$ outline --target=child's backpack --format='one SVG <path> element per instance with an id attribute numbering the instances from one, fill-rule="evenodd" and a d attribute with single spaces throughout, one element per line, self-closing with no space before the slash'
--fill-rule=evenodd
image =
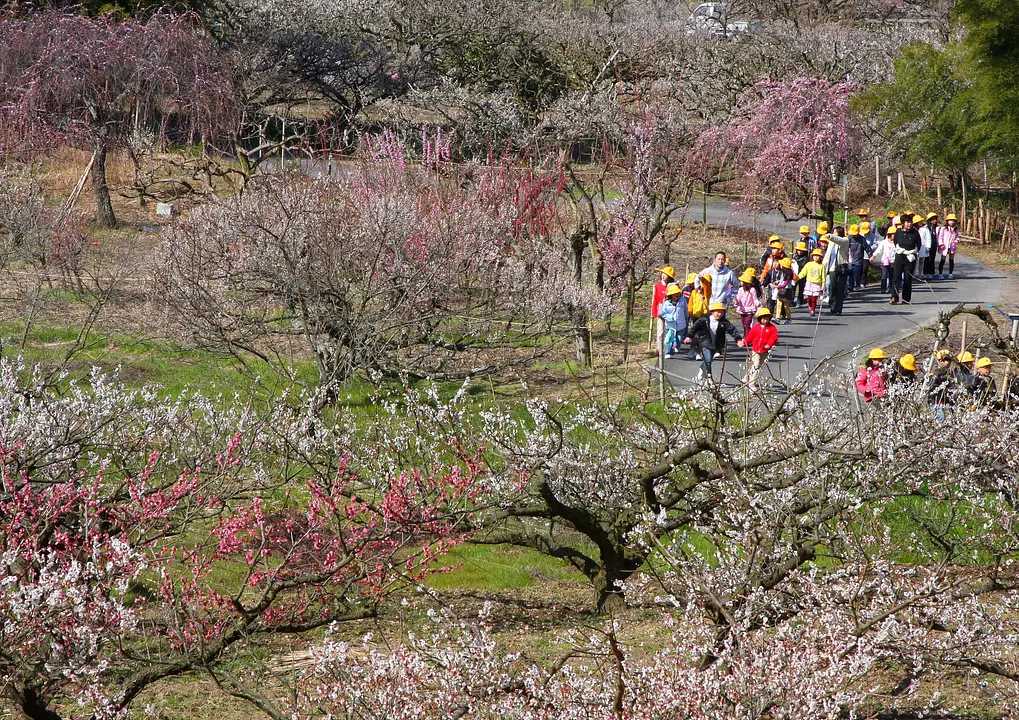
<path id="1" fill-rule="evenodd" d="M 691 294 L 688 303 L 688 311 L 691 318 L 699 318 L 707 313 L 708 304 L 703 294 L 702 290 L 695 289 Z"/>

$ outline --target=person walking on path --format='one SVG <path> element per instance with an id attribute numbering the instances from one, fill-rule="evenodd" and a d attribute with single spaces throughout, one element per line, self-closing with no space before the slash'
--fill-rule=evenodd
<path id="1" fill-rule="evenodd" d="M 891 295 L 890 304 L 896 304 L 900 302 L 899 288 L 901 283 L 902 288 L 901 301 L 905 303 L 911 303 L 913 277 L 915 272 L 918 255 L 921 245 L 920 233 L 913 227 L 914 220 L 920 217 L 906 214 L 902 216 L 902 227 L 896 231 L 894 238 L 895 244 L 895 257 L 892 270 Z"/>
<path id="2" fill-rule="evenodd" d="M 859 285 L 864 289 L 868 286 L 870 259 L 877 247 L 878 243 L 881 238 L 876 234 L 876 228 L 869 222 L 865 221 L 860 223 L 860 233 L 864 240 L 864 254 L 860 276 L 860 281 Z"/>
<path id="3" fill-rule="evenodd" d="M 657 341 L 654 352 L 658 353 L 662 345 L 665 329 L 665 325 L 660 316 L 659 312 L 666 297 L 667 289 L 676 283 L 675 276 L 675 269 L 671 266 L 665 266 L 661 268 L 655 268 L 654 272 L 659 273 L 659 280 L 654 284 L 651 315 L 656 326 L 656 335 Z"/>
<path id="4" fill-rule="evenodd" d="M 793 306 L 796 307 L 802 307 L 805 303 L 804 296 L 805 284 L 804 271 L 805 267 L 810 261 L 809 252 L 805 241 L 799 241 L 794 248 L 793 261 L 793 269 L 794 275 L 798 278 L 796 284 L 796 289 Z"/>
<path id="5" fill-rule="evenodd" d="M 895 253 L 895 248 L 894 237 L 896 230 L 894 226 L 889 226 L 886 236 L 880 241 L 870 259 L 872 263 L 877 262 L 881 269 L 881 294 L 888 293 L 890 285 Z"/>
<path id="6" fill-rule="evenodd" d="M 781 257 L 781 251 L 783 251 L 784 247 L 781 237 L 773 234 L 768 239 L 769 246 L 761 255 L 759 264 L 764 268 L 770 259 L 777 254 Z"/>
<path id="7" fill-rule="evenodd" d="M 956 249 L 959 241 L 959 230 L 957 226 L 957 218 L 955 214 L 947 214 L 946 219 L 946 225 L 937 229 L 936 237 L 940 259 L 937 272 L 937 279 L 954 279 L 954 269 Z M 947 276 L 944 274 L 945 258 L 949 258 L 949 272 Z"/>
<path id="8" fill-rule="evenodd" d="M 931 212 L 926 215 L 926 221 L 924 225 L 920 230 L 922 243 L 922 251 L 924 260 L 921 274 L 923 278 L 928 280 L 936 278 L 935 266 L 935 262 L 938 251 L 938 242 L 937 238 L 938 224 L 938 217 L 936 213 Z"/>
<path id="9" fill-rule="evenodd" d="M 758 311 L 762 306 L 761 297 L 754 285 L 754 277 L 748 267 L 739 278 L 741 286 L 735 297 L 733 306 L 740 316 L 745 334 L 749 332 Z"/>
<path id="10" fill-rule="evenodd" d="M 823 221 L 818 223 L 816 231 L 811 237 L 807 247 L 812 250 L 819 245 L 822 241 L 829 233 L 830 227 L 828 221 Z"/>
<path id="11" fill-rule="evenodd" d="M 821 262 L 823 254 L 820 248 L 816 248 L 810 255 L 810 260 L 803 269 L 804 289 L 804 295 L 811 316 L 814 316 L 817 310 L 817 303 L 824 291 L 827 272 L 825 267 Z"/>
<path id="12" fill-rule="evenodd" d="M 859 372 L 855 384 L 857 389 L 862 395 L 866 403 L 878 402 L 887 395 L 887 374 L 884 366 L 887 356 L 881 348 L 873 348 L 869 353 L 866 362 Z"/>
<path id="13" fill-rule="evenodd" d="M 845 236 L 845 229 L 841 226 L 837 226 L 833 234 L 828 236 L 829 242 L 824 263 L 832 279 L 830 283 L 830 313 L 834 315 L 842 315 L 847 286 L 849 262 L 849 238 Z"/>
<path id="14" fill-rule="evenodd" d="M 688 315 L 687 304 L 684 300 L 683 289 L 673 282 L 666 291 L 666 298 L 660 305 L 658 316 L 665 328 L 664 336 L 660 347 L 664 349 L 664 358 L 669 359 L 680 352 L 680 347 L 685 336 L 688 323 Z"/>
<path id="15" fill-rule="evenodd" d="M 848 289 L 850 291 L 861 289 L 862 283 L 863 262 L 867 255 L 865 239 L 861 233 L 859 225 L 854 224 L 850 226 L 849 233 L 849 249 L 848 258 L 849 262 Z"/>
<path id="16" fill-rule="evenodd" d="M 737 341 L 742 339 L 742 333 L 725 317 L 726 307 L 720 303 L 713 303 L 709 308 L 709 315 L 694 322 L 683 343 L 695 343 L 703 357 L 702 365 L 697 377 L 697 381 L 706 380 L 713 380 L 712 371 L 712 362 L 715 355 L 725 352 L 726 344 L 726 335 L 730 335 Z"/>
<path id="17" fill-rule="evenodd" d="M 718 251 L 715 256 L 714 263 L 701 272 L 701 276 L 707 275 L 711 283 L 711 290 L 709 298 L 709 304 L 719 303 L 727 307 L 730 303 L 737 290 L 737 277 L 735 271 L 727 265 L 727 255 L 722 251 Z"/>
<path id="18" fill-rule="evenodd" d="M 770 351 L 778 342 L 778 329 L 773 325 L 771 312 L 766 308 L 761 307 L 756 314 L 757 322 L 743 338 L 737 341 L 738 347 L 746 347 L 750 349 L 750 368 L 747 374 L 742 379 L 751 391 L 757 392 L 760 388 L 757 382 Z"/>

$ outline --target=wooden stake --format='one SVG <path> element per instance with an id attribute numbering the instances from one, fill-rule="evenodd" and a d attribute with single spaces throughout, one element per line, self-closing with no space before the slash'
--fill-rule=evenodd
<path id="1" fill-rule="evenodd" d="M 960 215 L 963 219 L 963 223 L 967 222 L 966 221 L 967 215 L 967 196 L 965 175 L 963 175 L 961 179 L 962 195 L 962 200 L 961 211 Z"/>
<path id="2" fill-rule="evenodd" d="M 940 180 L 939 180 L 936 187 L 937 199 L 937 205 L 940 207 L 942 204 L 942 186 Z"/>
<path id="3" fill-rule="evenodd" d="M 903 173 L 900 170 L 897 174 L 897 183 L 898 193 L 902 193 L 904 189 Z"/>
<path id="4" fill-rule="evenodd" d="M 880 192 L 880 160 L 878 155 L 875 155 L 875 196 L 879 196 Z"/>
<path id="5" fill-rule="evenodd" d="M 967 337 L 967 321 L 964 320 L 962 324 L 962 336 L 961 341 L 960 354 L 965 352 Z"/>
<path id="6" fill-rule="evenodd" d="M 1012 362 L 1010 359 L 1006 361 L 1004 375 L 1002 383 L 1002 390 L 1000 400 L 1003 404 L 1005 402 L 1011 378 L 1011 370 Z"/>

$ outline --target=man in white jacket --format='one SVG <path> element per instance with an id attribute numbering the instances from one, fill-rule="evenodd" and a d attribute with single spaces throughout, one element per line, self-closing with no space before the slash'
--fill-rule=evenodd
<path id="1" fill-rule="evenodd" d="M 738 287 L 736 274 L 727 264 L 727 256 L 723 251 L 716 252 L 714 263 L 699 274 L 708 275 L 711 280 L 711 296 L 708 304 L 719 303 L 728 307 Z M 700 287 L 699 275 L 695 286 Z"/>
<path id="2" fill-rule="evenodd" d="M 930 279 L 930 274 L 926 272 L 928 260 L 932 255 L 932 253 L 936 253 L 934 235 L 929 224 L 930 214 L 927 219 L 914 225 L 920 235 L 921 243 L 918 254 L 920 269 L 920 277 L 926 280 Z"/>

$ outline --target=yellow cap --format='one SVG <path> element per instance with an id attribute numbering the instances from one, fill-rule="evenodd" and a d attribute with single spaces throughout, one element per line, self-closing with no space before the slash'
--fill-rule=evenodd
<path id="1" fill-rule="evenodd" d="M 974 356 L 968 351 L 964 351 L 957 354 L 956 359 L 961 363 L 968 363 L 974 361 Z"/>
<path id="2" fill-rule="evenodd" d="M 916 371 L 916 357 L 912 354 L 904 354 L 899 360 L 899 364 L 905 369 L 911 371 Z"/>
<path id="3" fill-rule="evenodd" d="M 871 229 L 871 223 L 866 221 L 860 223 L 859 232 L 865 235 L 869 233 Z"/>
<path id="4" fill-rule="evenodd" d="M 953 357 L 950 351 L 946 349 L 942 349 L 937 352 L 937 360 L 949 360 Z"/>
<path id="5" fill-rule="evenodd" d="M 771 317 L 773 313 L 766 307 L 761 307 L 756 313 L 756 318 Z"/>
<path id="6" fill-rule="evenodd" d="M 894 218 L 898 214 L 897 212 L 893 210 L 889 210 L 887 213 L 887 218 L 890 219 Z"/>
<path id="7" fill-rule="evenodd" d="M 804 234 L 808 234 L 810 233 L 810 229 L 809 225 L 802 225 L 799 229 L 799 233 Z"/>
<path id="8" fill-rule="evenodd" d="M 919 223 L 924 221 L 924 217 L 920 215 L 916 214 L 912 216 L 912 222 L 915 223 Z"/>
<path id="9" fill-rule="evenodd" d="M 773 234 L 768 237 L 769 242 L 780 241 L 782 240 L 782 238 L 776 234 Z"/>
<path id="10" fill-rule="evenodd" d="M 860 230 L 860 229 L 859 225 L 855 224 L 853 224 L 849 226 L 849 233 L 850 235 L 854 235 L 859 234 Z"/>
<path id="11" fill-rule="evenodd" d="M 783 249 L 783 243 L 779 240 L 773 240 L 769 242 L 769 247 L 775 249 Z"/>
<path id="12" fill-rule="evenodd" d="M 862 208 L 857 211 L 857 215 L 861 217 L 869 216 L 869 210 L 865 208 Z"/>
<path id="13" fill-rule="evenodd" d="M 665 293 L 666 297 L 670 297 L 677 294 L 681 294 L 683 291 L 678 285 L 673 283 L 669 285 Z"/>
<path id="14" fill-rule="evenodd" d="M 938 217 L 937 213 L 931 212 L 929 212 L 926 216 L 926 220 L 929 220 Z"/>
<path id="15" fill-rule="evenodd" d="M 897 226 L 901 226 L 903 222 L 903 216 L 899 215 L 901 216 L 896 216 L 894 220 L 894 225 Z"/>
<path id="16" fill-rule="evenodd" d="M 686 276 L 686 284 L 690 284 L 694 283 L 697 279 L 697 273 L 691 272 Z"/>
<path id="17" fill-rule="evenodd" d="M 889 237 L 893 236 L 897 231 L 897 230 L 896 226 L 892 225 L 887 229 L 886 234 Z"/>
<path id="18" fill-rule="evenodd" d="M 950 213 L 946 216 L 946 220 L 952 220 L 957 221 L 957 217 L 955 213 Z"/>
<path id="19" fill-rule="evenodd" d="M 882 359 L 888 359 L 882 348 L 873 348 L 868 355 L 868 360 Z"/>
<path id="20" fill-rule="evenodd" d="M 710 303 L 709 310 L 711 312 L 719 310 L 725 311 L 726 309 L 725 305 L 720 302 Z"/>
<path id="21" fill-rule="evenodd" d="M 739 281 L 743 283 L 750 283 L 755 279 L 755 275 L 749 267 L 738 277 Z"/>
<path id="22" fill-rule="evenodd" d="M 779 261 L 779 265 L 783 268 L 787 269 L 791 268 L 792 264 L 792 260 L 786 256 Z"/>
<path id="23" fill-rule="evenodd" d="M 992 360 L 988 357 L 982 357 L 976 361 L 975 367 L 980 368 L 985 367 L 989 367 L 993 364 Z"/>
<path id="24" fill-rule="evenodd" d="M 673 266 L 666 266 L 659 268 L 655 268 L 654 271 L 662 273 L 672 278 L 675 278 L 675 270 Z"/>
<path id="25" fill-rule="evenodd" d="M 823 257 L 824 254 L 825 253 L 818 248 L 815 248 L 810 254 L 811 257 Z"/>
<path id="26" fill-rule="evenodd" d="M 829 232 L 829 223 L 825 221 L 821 221 L 817 227 L 817 233 L 822 234 Z"/>
<path id="27" fill-rule="evenodd" d="M 800 241 L 795 246 L 795 250 L 799 252 L 806 252 L 808 248 L 806 242 Z"/>

